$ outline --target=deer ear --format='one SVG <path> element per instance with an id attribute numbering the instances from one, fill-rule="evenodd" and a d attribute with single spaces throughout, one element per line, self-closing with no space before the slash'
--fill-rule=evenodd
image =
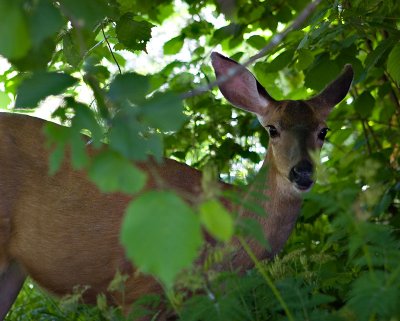
<path id="1" fill-rule="evenodd" d="M 263 86 L 257 81 L 253 74 L 240 64 L 235 61 L 216 52 L 211 53 L 212 64 L 216 75 L 217 80 L 224 76 L 229 77 L 230 70 L 233 68 L 239 68 L 240 70 L 236 75 L 219 85 L 219 89 L 227 100 L 232 104 L 240 108 L 254 113 L 258 115 L 263 115 L 267 109 L 268 105 L 275 101 L 267 92 Z"/>
<path id="2" fill-rule="evenodd" d="M 320 93 L 316 96 L 308 100 L 311 105 L 315 106 L 319 109 L 320 113 L 323 117 L 327 117 L 330 112 L 334 106 L 344 99 L 349 90 L 354 74 L 352 66 L 348 63 L 343 69 L 340 75 L 334 80 Z"/>

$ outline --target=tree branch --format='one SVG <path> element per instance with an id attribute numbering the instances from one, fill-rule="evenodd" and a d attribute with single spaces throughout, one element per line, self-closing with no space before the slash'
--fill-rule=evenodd
<path id="1" fill-rule="evenodd" d="M 323 0 L 314 0 L 306 6 L 303 10 L 293 22 L 292 24 L 280 33 L 276 34 L 267 45 L 263 48 L 255 55 L 249 58 L 246 62 L 242 63 L 242 66 L 246 67 L 254 62 L 259 59 L 263 57 L 285 39 L 290 32 L 297 29 L 301 27 L 305 21 L 307 19 L 320 3 Z M 236 75 L 242 70 L 241 66 L 230 69 L 227 75 L 221 76 L 218 80 L 214 81 L 205 86 L 201 86 L 185 93 L 182 95 L 182 99 L 190 98 L 201 94 L 208 91 L 214 87 L 218 86 L 232 78 Z"/>

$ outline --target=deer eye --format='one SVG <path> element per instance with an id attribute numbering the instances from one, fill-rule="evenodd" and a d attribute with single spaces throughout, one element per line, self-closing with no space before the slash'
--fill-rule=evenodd
<path id="1" fill-rule="evenodd" d="M 318 139 L 323 140 L 321 141 L 325 140 L 325 138 L 327 134 L 327 133 L 329 130 L 329 128 L 325 128 L 321 129 L 318 135 Z"/>
<path id="2" fill-rule="evenodd" d="M 280 136 L 278 135 L 280 135 L 278 131 L 275 127 L 271 125 L 267 125 L 266 127 L 271 138 L 275 138 Z"/>

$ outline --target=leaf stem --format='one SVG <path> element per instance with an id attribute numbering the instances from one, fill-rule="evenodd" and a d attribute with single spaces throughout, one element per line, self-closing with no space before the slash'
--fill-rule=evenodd
<path id="1" fill-rule="evenodd" d="M 243 237 L 239 236 L 238 237 L 239 241 L 241 245 L 246 252 L 249 256 L 255 265 L 255 266 L 264 279 L 267 284 L 270 288 L 276 298 L 281 305 L 287 317 L 290 321 L 295 321 L 295 320 L 289 308 L 284 300 L 281 295 L 281 294 L 271 279 L 265 271 L 265 270 Z"/>
<path id="2" fill-rule="evenodd" d="M 106 35 L 105 36 L 105 32 L 103 26 L 101 26 L 102 33 L 105 41 L 106 41 L 108 48 L 118 68 L 120 74 L 122 74 L 122 72 L 119 64 L 116 58 L 117 57 L 115 57 L 110 44 Z"/>

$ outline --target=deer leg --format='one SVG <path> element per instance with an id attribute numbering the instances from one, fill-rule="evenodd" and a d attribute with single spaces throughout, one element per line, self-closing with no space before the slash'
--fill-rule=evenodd
<path id="1" fill-rule="evenodd" d="M 0 320 L 3 320 L 10 309 L 16 298 L 24 282 L 26 275 L 20 266 L 16 262 L 12 262 L 6 269 L 0 277 Z"/>

